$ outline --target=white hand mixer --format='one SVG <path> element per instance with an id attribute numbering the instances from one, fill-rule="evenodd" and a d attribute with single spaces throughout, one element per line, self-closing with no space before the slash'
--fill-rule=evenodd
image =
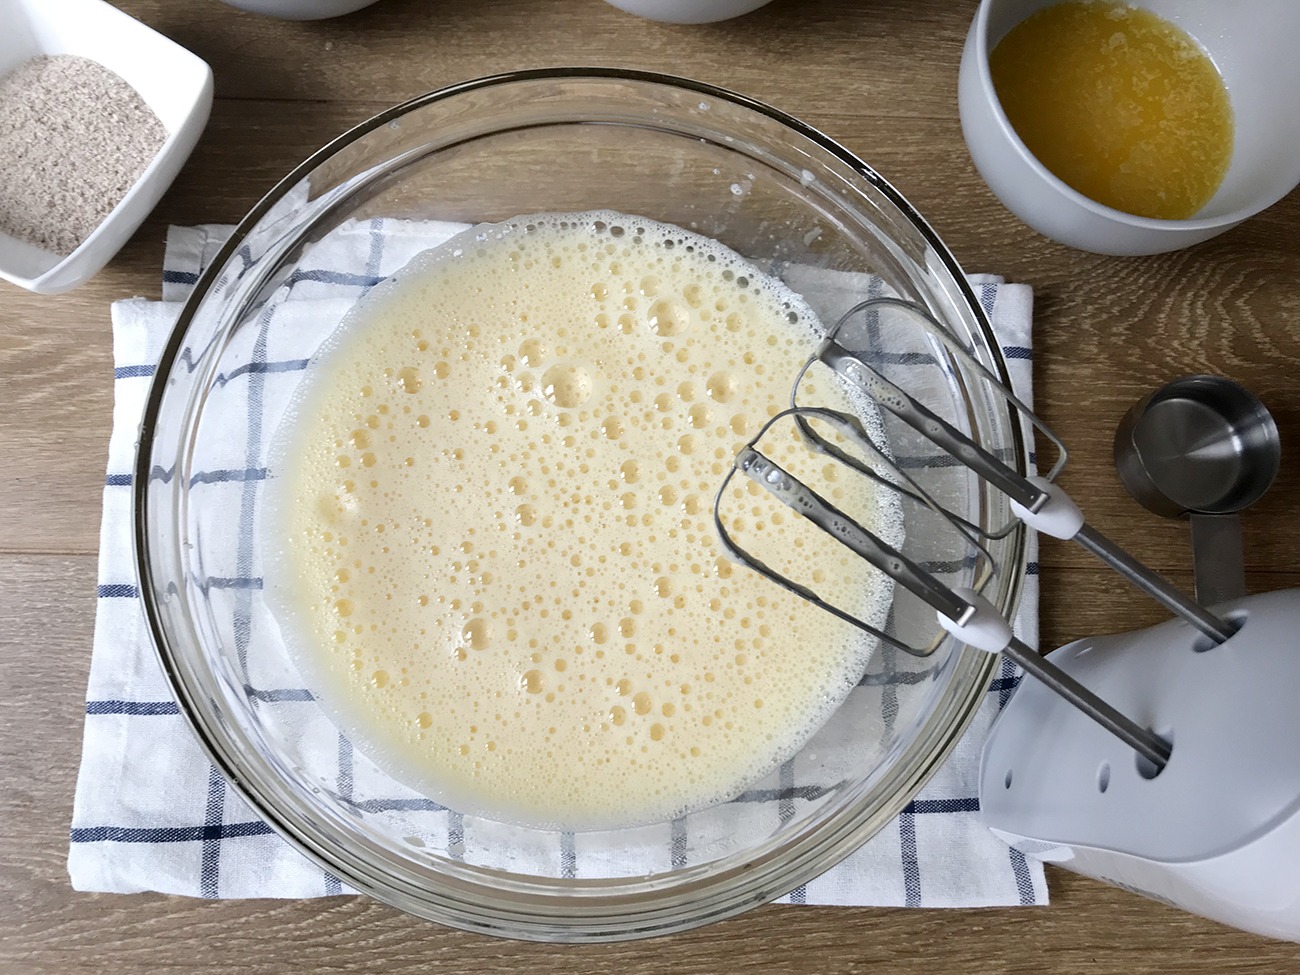
<path id="1" fill-rule="evenodd" d="M 993 832 L 1025 853 L 1249 931 L 1300 941 L 1300 747 L 1300 709 L 1291 699 L 1300 689 L 1300 653 L 1291 649 L 1300 628 L 1300 591 L 1291 590 L 1235 599 L 1207 611 L 1096 531 L 1053 479 L 1066 461 L 1064 448 L 1048 428 L 923 309 L 899 299 L 883 297 L 852 307 L 827 334 L 796 379 L 789 409 L 772 418 L 736 457 L 715 499 L 715 527 L 729 556 L 865 631 L 915 655 L 931 654 L 938 643 L 917 647 L 822 599 L 815 591 L 765 564 L 739 545 L 726 528 L 723 506 L 730 480 L 739 472 L 866 560 L 934 612 L 942 629 L 973 648 L 1006 655 L 1036 680 L 1022 681 L 993 727 L 984 749 L 980 788 L 981 816 Z M 1010 625 L 978 591 L 990 574 L 980 536 L 999 537 L 1012 527 L 983 532 L 942 505 L 892 460 L 888 446 L 875 441 L 858 418 L 843 411 L 799 404 L 801 384 L 818 364 L 994 489 L 1004 494 L 1017 518 L 1036 531 L 1080 544 L 1180 617 L 1139 632 L 1082 639 L 1042 657 L 1014 636 Z M 924 565 L 909 558 L 764 455 L 759 446 L 776 426 L 793 423 L 806 445 L 942 519 L 970 548 L 969 585 L 950 586 Z M 923 333 L 925 342 L 951 375 L 987 384 L 1061 453 L 1046 477 L 1024 476 L 881 372 L 880 320 L 885 315 Z M 863 341 L 853 342 L 846 327 L 855 317 L 874 322 Z"/>

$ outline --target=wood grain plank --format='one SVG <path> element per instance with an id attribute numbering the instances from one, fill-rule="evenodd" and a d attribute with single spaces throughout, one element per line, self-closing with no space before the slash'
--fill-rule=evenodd
<path id="1" fill-rule="evenodd" d="M 731 87 L 801 114 L 839 104 L 861 105 L 865 113 L 904 117 L 955 117 L 955 80 L 961 44 L 974 8 L 973 0 L 945 5 L 878 0 L 865 4 L 851 0 L 779 0 L 746 17 L 718 25 L 667 25 L 633 17 L 597 0 L 386 0 L 355 15 L 330 21 L 291 23 L 245 14 L 208 0 L 199 18 L 186 6 L 159 0 L 132 0 L 120 6 L 224 70 L 218 77 L 218 97 L 343 102 L 354 100 L 396 102 L 426 91 L 487 74 L 526 68 L 566 65 L 612 66 L 666 72 Z M 924 64 L 927 79 L 942 79 L 953 84 L 916 83 L 917 64 Z"/>
<path id="2" fill-rule="evenodd" d="M 725 972 L 847 973 L 912 975 L 957 971 L 996 975 L 1098 975 L 1275 975 L 1296 970 L 1300 957 L 1295 945 L 1263 941 L 1160 906 L 1136 903 L 1133 895 L 1077 878 L 1062 879 L 1070 901 L 1048 909 L 922 911 L 769 907 L 696 931 L 648 942 L 585 946 L 538 945 L 487 939 L 404 917 L 376 903 L 356 898 L 293 902 L 195 902 L 143 895 L 124 897 L 80 895 L 74 904 L 52 900 L 40 926 L 23 934 L 41 938 L 32 952 L 5 960 L 12 975 L 36 975 L 57 968 L 68 975 L 109 971 L 124 974 L 202 970 L 213 975 L 277 975 L 290 970 L 407 973 L 587 973 L 669 971 L 697 975 Z"/>

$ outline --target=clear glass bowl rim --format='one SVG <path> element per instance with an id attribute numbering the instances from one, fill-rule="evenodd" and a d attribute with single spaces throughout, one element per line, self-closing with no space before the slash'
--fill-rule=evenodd
<path id="1" fill-rule="evenodd" d="M 853 153 L 818 130 L 769 105 L 718 86 L 661 73 L 602 67 L 556 67 L 505 72 L 462 82 L 409 99 L 358 124 L 310 155 L 248 212 L 198 280 L 165 345 L 144 409 L 133 480 L 133 535 L 136 567 L 148 630 L 165 675 L 202 750 L 233 787 L 274 830 L 312 860 L 355 889 L 410 914 L 478 933 L 537 941 L 618 941 L 676 932 L 720 920 L 772 900 L 829 869 L 894 818 L 941 765 L 973 717 L 997 665 L 996 656 L 961 648 L 952 681 L 967 688 L 950 721 L 929 720 L 885 780 L 894 786 L 888 800 L 861 802 L 764 858 L 679 890 L 660 881 L 630 895 L 626 882 L 566 881 L 562 896 L 523 896 L 496 886 L 497 898 L 455 883 L 437 891 L 370 870 L 363 851 L 339 849 L 321 829 L 286 810 L 284 785 L 248 775 L 211 696 L 190 681 L 185 642 L 172 640 L 156 597 L 159 590 L 151 557 L 149 483 L 156 430 L 170 374 L 201 301 L 215 285 L 219 273 L 250 232 L 286 193 L 339 151 L 394 120 L 435 102 L 499 86 L 546 80 L 611 80 L 668 87 L 723 101 L 769 118 L 832 155 L 886 198 L 926 241 L 956 284 L 993 356 L 985 365 L 1009 388 L 1009 376 L 993 329 L 955 259 L 928 224 L 896 188 Z M 1012 532 L 1001 609 L 1008 612 L 1018 604 L 1025 571 L 1024 532 Z M 1016 467 L 1027 474 L 1027 451 L 1019 426 L 1006 419 Z"/>

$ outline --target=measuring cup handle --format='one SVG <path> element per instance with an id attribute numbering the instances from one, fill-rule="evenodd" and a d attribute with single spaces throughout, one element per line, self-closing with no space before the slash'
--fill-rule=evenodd
<path id="1" fill-rule="evenodd" d="M 1243 546 L 1239 516 L 1235 514 L 1214 515 L 1193 513 L 1189 517 L 1192 547 L 1195 591 L 1197 601 L 1202 605 L 1212 605 L 1246 595 Z"/>

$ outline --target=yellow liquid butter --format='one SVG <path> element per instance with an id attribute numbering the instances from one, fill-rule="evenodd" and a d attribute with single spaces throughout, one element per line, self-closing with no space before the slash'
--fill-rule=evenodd
<path id="1" fill-rule="evenodd" d="M 1233 116 L 1228 94 L 1215 65 L 1189 35 L 1153 13 L 1117 3 L 1070 0 L 1036 12 L 1010 31 L 990 55 L 990 69 L 996 93 L 1014 129 L 1034 156 L 1062 181 L 1097 202 L 1135 215 L 1164 219 L 1186 219 L 1196 214 L 1214 195 L 1230 165 L 1233 143 Z"/>
<path id="2" fill-rule="evenodd" d="M 270 525 L 282 533 L 268 597 L 299 665 L 349 737 L 396 777 L 462 811 L 528 824 L 592 828 L 659 820 L 730 797 L 793 753 L 842 701 L 865 667 L 870 648 L 856 630 L 720 556 L 712 520 L 712 499 L 739 446 L 788 401 L 791 383 L 813 340 L 813 314 L 796 296 L 711 240 L 637 218 L 600 213 L 515 220 L 429 251 L 364 298 L 313 363 L 294 410 L 276 435 Z M 742 478 L 727 516 L 737 537 L 780 556 L 775 562 L 868 620 L 882 621 L 889 592 L 835 542 L 803 525 Z M 884 510 L 867 483 L 838 478 L 789 435 L 770 447 L 774 457 L 868 522 Z M 853 408 L 842 393 L 817 390 L 828 405 Z"/>

